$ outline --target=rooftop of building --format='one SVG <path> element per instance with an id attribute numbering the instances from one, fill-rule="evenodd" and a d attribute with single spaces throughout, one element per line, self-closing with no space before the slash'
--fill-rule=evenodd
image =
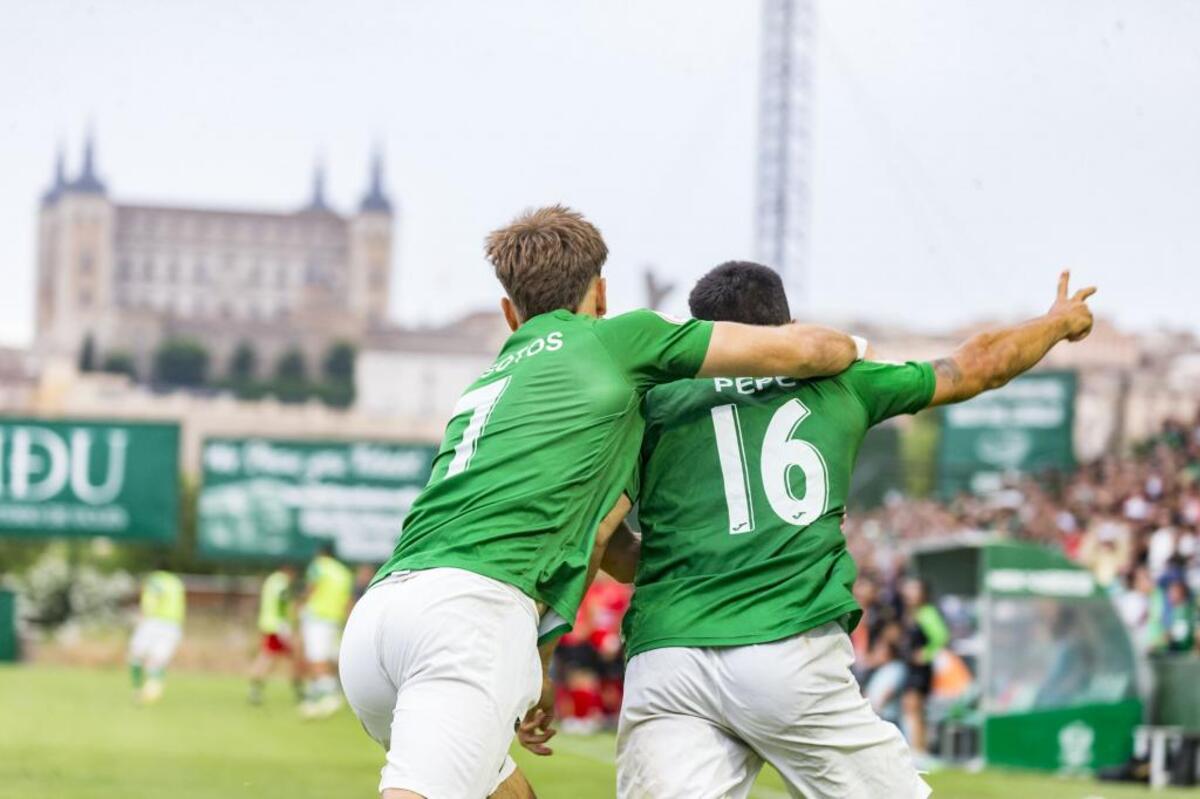
<path id="1" fill-rule="evenodd" d="M 325 167 L 319 162 L 314 169 L 311 194 L 301 207 L 289 210 L 208 208 L 187 206 L 181 203 L 114 203 L 119 209 L 133 211 L 220 214 L 243 217 L 256 216 L 265 219 L 295 218 L 313 214 L 328 215 L 332 218 L 343 219 L 347 217 L 328 203 L 325 194 Z M 56 156 L 51 183 L 42 196 L 43 206 L 54 206 L 64 195 L 81 194 L 108 196 L 108 184 L 100 177 L 94 136 L 89 132 L 84 142 L 80 171 L 72 178 L 68 179 L 64 152 L 61 146 Z M 382 152 L 376 147 L 371 154 L 368 166 L 368 184 L 358 205 L 357 213 L 392 215 L 393 204 L 384 186 L 384 166 Z"/>

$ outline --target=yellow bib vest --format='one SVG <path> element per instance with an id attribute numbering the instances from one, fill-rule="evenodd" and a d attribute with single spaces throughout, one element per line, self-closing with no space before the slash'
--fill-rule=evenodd
<path id="1" fill-rule="evenodd" d="M 314 559 L 307 570 L 307 580 L 313 590 L 305 607 L 306 612 L 312 616 L 339 624 L 345 620 L 353 585 L 353 576 L 350 570 L 334 558 L 322 555 Z"/>
<path id="2" fill-rule="evenodd" d="M 165 571 L 155 571 L 148 575 L 144 583 L 141 598 L 141 612 L 144 617 L 160 619 L 182 625 L 185 617 L 186 599 L 184 583 L 178 576 Z"/>

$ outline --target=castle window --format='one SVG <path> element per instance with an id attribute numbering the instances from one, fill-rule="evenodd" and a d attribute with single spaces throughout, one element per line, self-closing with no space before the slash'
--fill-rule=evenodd
<path id="1" fill-rule="evenodd" d="M 146 257 L 143 263 L 142 270 L 142 276 L 145 281 L 152 281 L 154 278 L 154 262 L 152 257 Z"/>
<path id="2" fill-rule="evenodd" d="M 88 289 L 82 289 L 79 294 L 79 305 L 84 308 L 88 308 L 92 305 L 93 297 L 92 292 Z"/>
<path id="3" fill-rule="evenodd" d="M 117 273 L 118 280 L 128 280 L 132 275 L 132 267 L 129 258 L 123 258 L 118 262 Z"/>
<path id="4" fill-rule="evenodd" d="M 91 275 L 94 270 L 94 260 L 90 254 L 86 254 L 81 257 L 79 267 L 80 274 L 85 275 Z"/>

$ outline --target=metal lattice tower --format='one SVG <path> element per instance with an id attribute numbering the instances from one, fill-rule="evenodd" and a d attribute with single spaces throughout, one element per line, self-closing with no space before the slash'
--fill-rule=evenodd
<path id="1" fill-rule="evenodd" d="M 800 310 L 804 299 L 809 243 L 809 165 L 811 142 L 810 127 L 814 21 L 813 0 L 763 0 L 761 71 L 760 75 L 756 213 L 755 227 L 757 259 L 780 271 L 795 313 Z"/>

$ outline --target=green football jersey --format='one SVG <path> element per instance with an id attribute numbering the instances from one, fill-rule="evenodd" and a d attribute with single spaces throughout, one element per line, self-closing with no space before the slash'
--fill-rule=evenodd
<path id="1" fill-rule="evenodd" d="M 624 491 L 636 494 L 637 463 L 644 424 L 640 410 L 641 398 L 655 385 L 696 375 L 707 352 L 713 323 L 698 320 L 676 321 L 644 309 L 602 320 L 561 310 L 531 318 L 509 337 L 495 361 L 459 399 L 432 468 L 428 484 L 414 502 L 393 555 L 376 576 L 376 581 L 398 570 L 456 567 L 503 581 L 553 609 L 570 626 L 581 599 L 598 524 Z"/>
<path id="2" fill-rule="evenodd" d="M 929 363 L 890 364 L 861 361 L 836 377 L 810 380 L 737 378 L 682 381 L 652 390 L 644 402 L 645 426 L 639 516 L 643 537 L 634 595 L 624 622 L 627 655 L 665 646 L 730 646 L 774 641 L 846 617 L 852 629 L 861 614 L 851 592 L 857 571 L 840 530 L 853 467 L 867 428 L 892 416 L 925 408 L 931 400 L 936 379 Z"/>

